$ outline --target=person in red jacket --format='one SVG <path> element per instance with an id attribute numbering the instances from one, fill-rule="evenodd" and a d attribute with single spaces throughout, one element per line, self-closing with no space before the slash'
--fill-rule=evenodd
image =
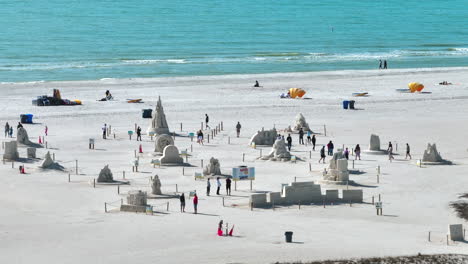
<path id="1" fill-rule="evenodd" d="M 193 199 L 194 213 L 197 214 L 197 212 L 198 198 L 197 194 L 195 194 Z"/>

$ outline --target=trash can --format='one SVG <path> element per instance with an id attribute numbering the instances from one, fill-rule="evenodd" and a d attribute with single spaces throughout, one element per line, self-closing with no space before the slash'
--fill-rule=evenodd
<path id="1" fill-rule="evenodd" d="M 145 118 L 152 118 L 152 109 L 143 109 L 142 112 L 142 117 Z"/>
<path id="2" fill-rule="evenodd" d="M 353 100 L 349 101 L 349 109 L 355 109 L 354 104 L 355 106 L 355 102 L 356 101 Z"/>
<path id="3" fill-rule="evenodd" d="M 285 232 L 285 238 L 287 243 L 291 243 L 292 241 L 293 232 L 292 231 L 289 231 Z"/>
<path id="4" fill-rule="evenodd" d="M 343 109 L 348 109 L 349 101 L 348 100 L 344 100 L 343 103 Z"/>
<path id="5" fill-rule="evenodd" d="M 33 115 L 31 114 L 21 114 L 20 117 L 20 122 L 23 123 L 32 123 Z"/>

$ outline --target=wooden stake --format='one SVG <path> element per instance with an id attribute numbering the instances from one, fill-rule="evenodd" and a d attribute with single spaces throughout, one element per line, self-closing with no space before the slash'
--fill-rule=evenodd
<path id="1" fill-rule="evenodd" d="M 69 172 L 68 177 L 68 182 L 72 181 L 71 180 L 70 177 L 71 177 Z"/>
<path id="2" fill-rule="evenodd" d="M 428 234 L 428 240 L 430 243 L 431 239 L 431 231 L 429 231 Z"/>
<path id="3" fill-rule="evenodd" d="M 78 160 L 75 160 L 75 170 L 77 176 L 78 174 Z"/>
<path id="4" fill-rule="evenodd" d="M 120 194 L 120 185 L 117 185 L 117 193 Z"/>
<path id="5" fill-rule="evenodd" d="M 107 203 L 103 203 L 105 204 L 105 213 L 107 213 Z"/>
<path id="6" fill-rule="evenodd" d="M 242 160 L 244 163 L 245 159 L 245 153 L 243 153 L 243 157 Z"/>
<path id="7" fill-rule="evenodd" d="M 326 125 L 324 125 L 324 136 L 327 136 L 326 127 Z"/>
<path id="8" fill-rule="evenodd" d="M 97 187 L 96 186 L 96 179 L 94 177 L 93 182 L 93 188 Z"/>

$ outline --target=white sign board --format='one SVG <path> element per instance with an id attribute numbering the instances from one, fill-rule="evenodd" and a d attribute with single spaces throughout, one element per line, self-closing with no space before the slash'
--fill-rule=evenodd
<path id="1" fill-rule="evenodd" d="M 232 177 L 234 181 L 251 180 L 255 180 L 255 168 L 253 167 L 235 167 L 237 168 L 232 168 Z"/>

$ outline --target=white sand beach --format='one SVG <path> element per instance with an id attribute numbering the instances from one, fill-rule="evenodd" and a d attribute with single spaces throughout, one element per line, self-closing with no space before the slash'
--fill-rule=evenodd
<path id="1" fill-rule="evenodd" d="M 0 83 L 0 123 L 2 127 L 7 121 L 14 126 L 15 136 L 20 114 L 34 114 L 34 124 L 23 124 L 32 142 L 37 142 L 47 125 L 50 134 L 45 137 L 48 148 L 37 149 L 37 157 L 42 158 L 49 150 L 66 171 L 39 170 L 40 160 L 25 162 L 26 174 L 19 174 L 19 162 L 0 164 L 0 263 L 270 263 L 278 261 L 302 261 L 339 258 L 468 252 L 468 244 L 460 242 L 445 243 L 448 225 L 462 223 L 466 228 L 468 223 L 457 217 L 448 204 L 457 200 L 459 195 L 468 192 L 468 114 L 468 68 L 432 68 L 376 71 L 339 71 L 279 74 L 211 76 L 143 79 L 106 79 L 91 81 Z M 390 140 L 397 148 L 394 162 L 389 162 L 387 156 L 362 154 L 362 160 L 354 163 L 361 174 L 351 174 L 350 179 L 366 187 L 349 186 L 354 189 L 364 189 L 364 204 L 315 205 L 287 206 L 271 209 L 248 209 L 249 193 L 281 190 L 281 184 L 296 181 L 318 181 L 322 178 L 321 171 L 329 164 L 318 164 L 319 154 L 318 148 L 309 159 L 310 146 L 298 145 L 298 134 L 293 135 L 292 154 L 302 159 L 296 163 L 257 160 L 260 148 L 265 155 L 272 147 L 248 147 L 250 137 L 258 130 L 275 128 L 281 130 L 292 125 L 298 113 L 303 114 L 317 137 L 319 148 L 332 139 L 337 148 L 361 145 L 362 149 L 368 149 L 370 134 L 378 134 L 384 149 Z M 182 176 L 182 167 L 153 167 L 150 163 L 155 143 L 145 134 L 141 143 L 127 137 L 127 132 L 137 124 L 145 131 L 151 121 L 141 117 L 141 109 L 154 108 L 160 95 L 170 130 L 180 134 L 175 139 L 175 145 L 181 150 L 188 149 L 190 166 Z M 118 207 L 129 190 L 150 191 L 149 178 L 157 174 L 161 181 L 163 194 L 174 194 L 177 186 L 179 192 L 197 191 L 199 195 L 199 215 L 192 214 L 192 203 L 187 199 L 186 213 L 180 213 L 178 199 L 148 199 L 157 211 L 154 215 L 119 212 Z M 248 182 L 240 182 L 230 197 L 225 196 L 224 185 L 220 196 L 214 194 L 214 180 L 211 197 L 205 195 L 205 180 L 194 181 L 194 172 L 202 172 L 200 165 L 202 158 L 206 166 L 211 156 L 219 159 L 223 173 L 230 173 L 232 167 L 242 165 L 255 166 L 256 178 L 251 192 Z M 186 135 L 199 129 L 207 112 L 212 127 L 222 122 L 225 129 L 203 146 L 191 141 Z M 53 89 L 60 89 L 63 98 L 83 100 L 82 106 L 33 106 L 30 101 L 41 95 L 51 95 Z M 121 186 L 119 195 L 116 186 L 98 185 L 94 189 L 91 183 L 107 163 L 114 174 L 114 179 L 122 179 L 123 170 L 131 185 Z M 435 143 L 443 158 L 452 161 L 453 165 L 416 166 L 428 143 Z M 279 95 L 292 87 L 304 88 L 307 99 L 280 99 Z M 216 233 L 220 219 L 234 226 L 234 237 L 218 237 Z M 425 86 L 424 93 L 397 93 L 396 89 L 407 88 L 408 82 L 422 82 Z M 101 139 L 101 129 L 105 122 L 115 129 L 116 138 Z M 140 143 L 144 153 L 140 155 L 139 172 L 132 172 L 131 162 Z M 370 199 L 381 194 L 384 215 L 378 217 Z M 355 100 L 357 110 L 343 110 L 342 100 Z M 98 102 L 106 90 L 110 90 L 116 101 Z M 410 143 L 413 159 L 405 160 L 405 143 Z M 294 231 L 293 243 L 285 243 L 284 231 Z M 242 124 L 241 137 L 236 139 L 235 125 L 238 121 Z M 125 99 L 143 98 L 143 104 L 128 104 Z M 95 150 L 88 149 L 88 138 L 96 138 Z M 369 92 L 369 97 L 351 97 L 354 92 Z M 26 147 L 19 146 L 20 157 L 26 157 Z M 252 88 L 256 79 L 264 87 Z M 379 165 L 382 171 L 378 182 L 376 169 Z M 75 175 L 75 160 L 78 160 L 79 174 Z M 104 204 L 110 202 L 108 214 L 104 212 Z M 454 83 L 447 86 L 437 85 L 443 81 Z M 337 187 L 321 185 L 323 190 Z M 431 230 L 431 243 L 427 238 Z"/>

